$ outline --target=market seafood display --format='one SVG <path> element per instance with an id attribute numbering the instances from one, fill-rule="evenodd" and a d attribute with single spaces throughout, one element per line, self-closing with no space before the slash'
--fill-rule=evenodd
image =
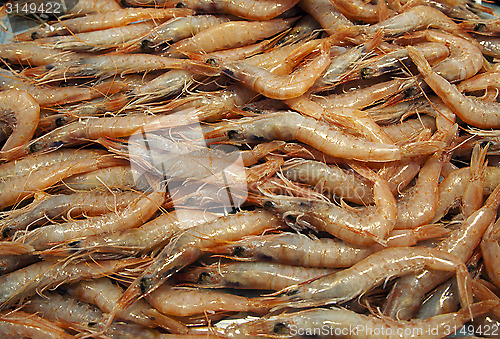
<path id="1" fill-rule="evenodd" d="M 60 16 L 46 16 L 43 22 L 10 36 L 8 41 L 0 45 L 0 332 L 2 337 L 69 338 L 166 338 L 181 335 L 206 338 L 272 337 L 442 338 L 454 336 L 500 337 L 500 23 L 490 8 L 467 0 L 403 1 L 346 1 L 346 0 L 80 0 Z M 12 1 L 1 8 L 12 17 Z M 27 18 L 42 20 L 35 12 Z"/>

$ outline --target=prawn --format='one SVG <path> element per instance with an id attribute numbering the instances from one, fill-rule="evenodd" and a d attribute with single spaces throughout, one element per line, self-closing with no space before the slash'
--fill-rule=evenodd
<path id="1" fill-rule="evenodd" d="M 316 19 L 326 33 L 330 35 L 335 35 L 339 27 L 346 26 L 351 26 L 354 24 L 349 20 L 337 9 L 333 3 L 327 0 L 304 0 L 299 2 L 299 6 L 306 12 Z"/>
<path id="2" fill-rule="evenodd" d="M 450 274 L 444 274 L 438 271 L 426 270 L 426 271 L 405 276 L 400 278 L 393 287 L 389 295 L 383 312 L 393 318 L 409 319 L 418 309 L 425 294 L 433 288 L 450 278 Z M 481 236 L 487 228 L 494 220 L 497 210 L 500 205 L 500 187 L 499 185 L 487 200 L 482 208 L 477 211 L 464 221 L 461 226 L 437 245 L 437 249 L 445 253 L 450 253 L 465 262 L 470 258 L 474 250 L 481 241 Z"/>
<path id="3" fill-rule="evenodd" d="M 35 339 L 53 338 L 56 339 L 69 339 L 75 337 L 66 332 L 56 324 L 37 315 L 24 312 L 19 310 L 14 312 L 2 312 L 0 315 L 0 333 L 9 337 L 27 337 Z"/>
<path id="4" fill-rule="evenodd" d="M 136 170 L 132 168 L 130 164 L 122 165 L 112 166 L 71 176 L 62 180 L 63 186 L 59 189 L 63 192 L 67 192 L 72 193 L 76 191 L 90 191 L 98 189 L 102 190 L 108 187 L 115 188 L 135 189 L 141 191 L 145 191 L 149 188 L 149 184 L 145 183 L 139 176 Z"/>
<path id="5" fill-rule="evenodd" d="M 424 79 L 427 83 L 448 107 L 461 119 L 465 122 L 473 126 L 481 128 L 500 128 L 500 106 L 495 102 L 483 102 L 479 99 L 472 97 L 463 95 L 455 86 L 451 84 L 444 78 L 436 73 L 430 66 L 417 49 L 407 46 L 411 58 L 416 64 L 420 72 L 424 77 Z"/>
<path id="6" fill-rule="evenodd" d="M 335 8 L 346 17 L 351 20 L 357 20 L 362 21 L 368 23 L 375 23 L 379 22 L 380 17 L 385 12 L 387 16 L 391 14 L 386 12 L 388 11 L 385 1 L 379 1 L 376 5 L 359 0 L 353 0 L 349 1 L 345 0 L 332 0 L 332 3 Z"/>
<path id="7" fill-rule="evenodd" d="M 443 143 L 434 141 L 413 143 L 403 146 L 397 146 L 393 144 L 387 144 L 370 142 L 332 128 L 330 124 L 292 112 L 278 112 L 253 118 L 241 119 L 237 122 L 232 122 L 228 124 L 221 124 L 205 134 L 206 139 L 219 138 L 223 137 L 232 141 L 280 140 L 287 141 L 297 140 L 317 149 L 329 156 L 364 161 L 372 161 L 376 162 L 389 161 L 431 153 L 442 147 Z"/>
<path id="8" fill-rule="evenodd" d="M 0 292 L 0 308 L 3 309 L 17 302 L 44 290 L 65 283 L 75 282 L 84 279 L 93 279 L 121 271 L 128 267 L 134 266 L 144 262 L 144 259 L 132 259 L 113 260 L 94 262 L 71 263 L 59 261 L 42 261 L 17 270 L 7 274 L 0 276 L 1 287 Z"/>
<path id="9" fill-rule="evenodd" d="M 308 282 L 290 287 L 283 291 L 281 296 L 268 299 L 268 305 L 279 305 L 278 308 L 287 307 L 300 308 L 342 303 L 365 293 L 388 279 L 420 270 L 425 267 L 438 270 L 457 273 L 461 303 L 464 308 L 471 305 L 471 292 L 468 280 L 470 279 L 467 269 L 461 260 L 453 255 L 436 249 L 419 247 L 394 247 L 377 251 L 349 268 Z"/>
<path id="10" fill-rule="evenodd" d="M 84 56 L 70 51 L 66 51 L 55 49 L 51 46 L 42 46 L 34 42 L 20 42 L 18 43 L 5 43 L 0 45 L 0 54 L 2 59 L 16 64 L 30 66 L 41 66 L 61 62 L 67 62 L 73 60 L 78 60 Z"/>
<path id="11" fill-rule="evenodd" d="M 321 337 L 331 337 L 331 333 L 349 333 L 349 338 L 364 338 L 368 337 L 383 339 L 405 338 L 404 333 L 415 333 L 416 337 L 427 338 L 443 338 L 446 334 L 448 328 L 459 328 L 473 317 L 486 313 L 498 303 L 490 301 L 486 301 L 470 305 L 471 312 L 464 308 L 457 312 L 440 315 L 425 320 L 397 321 L 381 316 L 364 315 L 345 308 L 319 308 L 263 317 L 253 321 L 237 323 L 226 328 L 223 333 L 227 337 L 235 337 L 250 336 L 257 337 L 262 336 L 278 338 L 292 338 L 296 337 L 298 329 L 303 330 L 305 334 L 317 335 L 319 333 Z M 436 329 L 436 333 L 431 334 L 421 329 Z"/>
<path id="12" fill-rule="evenodd" d="M 242 0 L 183 0 L 179 2 L 179 0 L 126 0 L 127 3 L 134 5 L 160 5 L 163 7 L 178 7 L 182 8 L 186 7 L 191 9 L 197 13 L 220 13 L 229 14 L 249 20 L 269 20 L 276 17 L 295 6 L 300 0 L 262 0 L 257 3 L 253 2 L 249 2 Z"/>
<path id="13" fill-rule="evenodd" d="M 165 8 L 161 9 L 145 8 L 127 8 L 109 12 L 91 14 L 84 16 L 60 21 L 52 24 L 40 25 L 14 36 L 17 41 L 26 41 L 35 40 L 56 35 L 64 35 L 88 32 L 107 29 L 120 26 L 124 26 L 132 23 L 146 20 L 165 19 L 181 16 L 188 16 L 192 14 L 191 10 L 184 8 Z"/>
<path id="14" fill-rule="evenodd" d="M 12 133 L 5 142 L 0 151 L 0 153 L 9 151 L 17 147 L 22 147 L 27 144 L 34 134 L 38 125 L 40 113 L 40 107 L 36 100 L 31 95 L 26 92 L 18 90 L 0 91 L 0 109 L 1 119 L 10 123 L 13 127 L 13 131 Z"/>
<path id="15" fill-rule="evenodd" d="M 317 268 L 294 266 L 263 262 L 232 262 L 225 264 L 215 264 L 198 268 L 192 269 L 178 275 L 178 281 L 196 283 L 202 287 L 215 288 L 236 288 L 247 289 L 280 290 L 289 286 L 303 282 L 328 274 L 336 272 L 336 270 L 327 268 Z"/>
<path id="16" fill-rule="evenodd" d="M 134 201 L 121 211 L 107 213 L 100 216 L 79 220 L 72 220 L 65 223 L 55 224 L 44 226 L 30 232 L 26 236 L 22 237 L 22 241 L 33 246 L 39 250 L 47 249 L 55 244 L 70 240 L 70 239 L 78 241 L 80 238 L 97 234 L 109 232 L 109 233 L 139 226 L 141 224 L 150 219 L 157 210 L 165 201 L 165 192 L 152 192 L 147 196 L 139 198 Z"/>
<path id="17" fill-rule="evenodd" d="M 373 194 L 375 205 L 364 208 L 356 209 L 346 207 L 342 208 L 332 203 L 306 198 L 300 198 L 284 196 L 270 196 L 261 198 L 264 207 L 278 214 L 294 228 L 309 227 L 330 233 L 336 237 L 354 244 L 367 244 L 375 242 L 385 243 L 387 236 L 394 226 L 397 212 L 396 201 L 388 185 L 387 181 L 381 178 L 372 171 L 364 168 L 355 169 L 373 183 Z"/>

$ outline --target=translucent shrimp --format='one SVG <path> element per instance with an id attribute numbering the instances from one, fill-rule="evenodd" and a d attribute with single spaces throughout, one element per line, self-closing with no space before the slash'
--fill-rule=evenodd
<path id="1" fill-rule="evenodd" d="M 400 278 L 393 287 L 389 295 L 383 312 L 393 318 L 404 319 L 410 319 L 417 312 L 426 293 L 433 289 L 434 287 L 450 278 L 450 274 L 445 274 L 434 270 L 425 270 L 427 271 L 412 274 Z M 456 230 L 437 245 L 437 249 L 445 253 L 450 253 L 465 262 L 470 258 L 474 250 L 481 241 L 481 236 L 489 225 L 493 222 L 497 210 L 500 205 L 500 185 L 490 196 L 483 207 L 473 214 Z"/>
<path id="2" fill-rule="evenodd" d="M 170 58 L 149 54 L 106 54 L 104 55 L 92 55 L 73 61 L 50 64 L 33 68 L 27 68 L 20 73 L 23 75 L 37 77 L 36 80 L 40 82 L 51 81 L 62 81 L 67 79 L 83 77 L 83 78 L 96 77 L 102 79 L 123 74 L 140 73 L 164 69 L 176 69 L 183 68 L 187 61 L 183 59 Z"/>
<path id="3" fill-rule="evenodd" d="M 249 312 L 261 314 L 265 313 L 266 309 L 257 303 L 253 302 L 251 298 L 236 295 L 216 290 L 180 287 L 174 287 L 164 284 L 155 289 L 151 294 L 146 295 L 145 299 L 156 309 L 162 313 L 173 316 L 188 316 L 197 314 L 219 312 L 240 312 Z"/>
<path id="4" fill-rule="evenodd" d="M 297 69 L 290 74 L 284 75 L 275 75 L 268 71 L 260 67 L 249 64 L 243 61 L 224 62 L 221 68 L 221 72 L 226 75 L 237 80 L 249 88 L 270 98 L 282 100 L 298 97 L 306 92 L 315 82 L 330 63 L 330 58 L 327 52 L 330 48 L 323 43 L 317 56 L 302 67 Z"/>
<path id="5" fill-rule="evenodd" d="M 192 36 L 211 27 L 228 21 L 230 19 L 225 16 L 203 15 L 198 15 L 194 16 L 190 16 L 175 18 L 153 28 L 150 33 L 126 43 L 118 50 L 122 52 L 134 52 L 142 50 L 155 50 L 162 44 L 166 42 L 170 44 Z"/>
<path id="6" fill-rule="evenodd" d="M 437 208 L 438 188 L 441 172 L 444 163 L 448 162 L 450 155 L 443 152 L 437 152 L 427 158 L 418 175 L 415 185 L 405 192 L 403 192 L 397 203 L 397 219 L 395 225 L 395 229 L 401 229 L 412 228 L 426 224 L 433 218 Z M 447 144 L 451 144 L 459 127 L 455 125 L 455 128 L 451 129 L 447 134 L 442 136 Z"/>
<path id="7" fill-rule="evenodd" d="M 10 123 L 13 127 L 13 132 L 5 142 L 0 151 L 0 153 L 5 152 L 24 145 L 28 143 L 33 136 L 38 125 L 40 113 L 40 107 L 36 100 L 29 94 L 23 91 L 18 90 L 0 91 L 0 111 L 1 119 Z"/>
<path id="8" fill-rule="evenodd" d="M 394 143 L 404 143 L 414 138 L 425 131 L 436 132 L 436 118 L 426 115 L 417 117 L 417 119 L 410 119 L 403 121 L 399 123 L 395 123 L 383 126 L 381 128 L 385 134 L 389 136 Z"/>
<path id="9" fill-rule="evenodd" d="M 212 131 L 205 133 L 206 139 L 219 138 L 225 138 L 232 141 L 279 140 L 289 141 L 297 140 L 315 148 L 329 156 L 366 161 L 390 161 L 434 152 L 442 146 L 443 142 L 420 142 L 399 147 L 394 145 L 369 142 L 332 128 L 329 124 L 291 112 L 280 112 L 253 118 L 243 119 L 216 127 Z"/>
<path id="10" fill-rule="evenodd" d="M 5 241 L 0 241 L 0 255 L 17 255 L 26 254 L 34 252 L 34 250 L 31 246 L 11 241 L 7 241 L 3 240 Z"/>
<path id="11" fill-rule="evenodd" d="M 88 281 L 79 281 L 67 287 L 66 292 L 71 295 L 84 302 L 96 305 L 104 312 L 107 313 L 112 311 L 117 301 L 121 296 L 123 292 L 122 288 L 113 282 L 109 278 L 105 277 Z M 162 315 L 156 310 L 151 307 L 145 300 L 139 300 L 126 309 L 121 310 L 121 312 L 117 313 L 117 318 L 123 320 L 132 322 L 149 327 L 155 327 L 159 325 L 173 333 L 187 333 L 187 327 L 178 321 Z"/>
<path id="12" fill-rule="evenodd" d="M 17 270 L 8 274 L 0 276 L 1 287 L 0 296 L 1 308 L 3 309 L 25 298 L 49 288 L 55 287 L 63 283 L 75 282 L 84 279 L 93 279 L 121 271 L 128 267 L 136 265 L 144 261 L 144 259 L 135 259 L 112 260 L 96 262 L 69 263 L 60 261 L 43 261 Z"/>
<path id="13" fill-rule="evenodd" d="M 2 56 L 2 59 L 10 62 L 16 64 L 30 66 L 40 66 L 60 62 L 65 62 L 81 59 L 83 55 L 79 55 L 73 52 L 60 50 L 47 46 L 42 46 L 34 42 L 22 42 L 18 43 L 5 43 L 0 45 L 0 52 Z"/>
<path id="14" fill-rule="evenodd" d="M 266 211 L 260 210 L 250 212 L 243 212 L 232 215 L 229 215 L 187 230 L 171 241 L 155 258 L 153 262 L 128 288 L 118 302 L 115 311 L 128 305 L 140 296 L 149 294 L 157 288 L 172 275 L 187 265 L 193 262 L 200 257 L 204 250 L 215 246 L 224 241 L 233 241 L 240 238 L 245 235 L 258 234 L 270 229 L 276 228 L 282 225 L 275 216 Z"/>
<path id="15" fill-rule="evenodd" d="M 264 0 L 257 3 L 242 1 L 244 0 L 183 0 L 180 2 L 177 0 L 126 0 L 127 3 L 134 5 L 161 5 L 164 7 L 186 7 L 191 9 L 196 12 L 207 13 L 220 13 L 231 14 L 249 20 L 269 20 L 276 17 L 295 6 L 299 0 Z"/>
<path id="16" fill-rule="evenodd" d="M 485 174 L 485 170 L 487 166 L 487 161 L 485 161 L 487 147 L 481 149 L 480 145 L 476 144 L 471 154 L 470 167 L 470 178 L 463 193 L 462 200 L 462 212 L 464 219 L 466 219 L 483 206 L 483 197 Z"/>
<path id="17" fill-rule="evenodd" d="M 74 220 L 64 223 L 49 225 L 39 228 L 30 232 L 23 238 L 23 242 L 30 244 L 39 250 L 45 249 L 49 248 L 55 244 L 70 240 L 77 240 L 84 237 L 101 233 L 112 232 L 123 230 L 130 228 L 137 227 L 151 218 L 158 209 L 165 201 L 165 192 L 152 192 L 148 196 L 137 199 L 121 211 L 107 213 L 102 215 L 81 220 Z"/>
<path id="18" fill-rule="evenodd" d="M 94 52 L 115 49 L 126 43 L 130 40 L 143 36 L 149 33 L 155 26 L 153 22 L 147 22 L 143 23 L 133 24 L 127 26 L 111 28 L 102 30 L 71 35 L 54 37 L 43 38 L 36 41 L 40 46 L 50 46 L 62 50 L 67 50 L 79 52 Z"/>
<path id="19" fill-rule="evenodd" d="M 111 166 L 122 164 L 124 160 L 119 160 L 109 155 L 104 155 L 100 154 L 86 159 L 78 160 L 71 160 L 63 162 L 46 167 L 40 168 L 36 171 L 15 177 L 10 177 L 0 181 L 0 207 L 3 208 L 17 203 L 28 197 L 32 197 L 35 193 L 48 188 L 65 178 L 80 173 Z"/>
<path id="20" fill-rule="evenodd" d="M 496 18 L 492 19 L 476 19 L 472 19 L 463 21 L 458 25 L 462 28 L 468 31 L 472 31 L 478 33 L 490 34 L 495 33 L 500 33 L 500 20 Z"/>
<path id="21" fill-rule="evenodd" d="M 269 303 L 283 307 L 302 307 L 319 306 L 340 303 L 353 299 L 375 287 L 384 281 L 393 277 L 419 271 L 425 267 L 441 271 L 456 272 L 458 281 L 462 307 L 470 306 L 471 302 L 470 294 L 469 275 L 465 266 L 461 260 L 450 254 L 437 249 L 418 247 L 395 247 L 378 251 L 347 269 L 298 285 L 287 288 L 282 296 L 270 299 Z"/>
<path id="22" fill-rule="evenodd" d="M 8 337 L 27 337 L 35 339 L 52 338 L 67 339 L 74 338 L 74 336 L 66 332 L 54 323 L 39 316 L 38 315 L 26 313 L 22 311 L 17 311 L 13 312 L 4 312 L 0 314 L 0 334 L 5 335 Z"/>
<path id="23" fill-rule="evenodd" d="M 375 242 L 385 243 L 387 236 L 393 228 L 396 221 L 397 212 L 396 201 L 386 181 L 370 170 L 362 168 L 357 168 L 367 179 L 373 182 L 373 194 L 375 205 L 357 209 L 345 207 L 340 207 L 332 203 L 308 198 L 299 198 L 284 196 L 269 196 L 262 199 L 264 207 L 280 215 L 285 220 L 294 228 L 309 227 L 330 233 L 336 237 L 353 244 L 369 244 Z"/>
<path id="24" fill-rule="evenodd" d="M 302 9 L 314 17 L 325 31 L 327 33 L 330 35 L 334 35 L 339 27 L 344 26 L 351 26 L 352 22 L 348 20 L 345 16 L 338 11 L 334 4 L 329 1 L 319 0 L 307 0 L 305 1 L 301 1 L 299 5 Z"/>
<path id="25" fill-rule="evenodd" d="M 242 21 L 234 21 L 224 22 L 201 31 L 192 37 L 180 41 L 169 46 L 164 55 L 170 55 L 200 53 L 208 53 L 220 50 L 244 46 L 251 44 L 276 34 L 290 27 L 296 19 L 274 19 L 267 21 L 254 22 Z"/>
<path id="26" fill-rule="evenodd" d="M 357 20 L 362 21 L 368 23 L 374 23 L 378 22 L 382 13 L 388 9 L 385 6 L 385 2 L 380 2 L 376 5 L 358 0 L 351 1 L 341 0 L 333 0 L 332 3 L 338 11 L 351 20 Z"/>
<path id="27" fill-rule="evenodd" d="M 140 177 L 135 169 L 131 168 L 130 164 L 113 166 L 83 173 L 74 175 L 70 177 L 63 179 L 63 186 L 59 188 L 60 191 L 66 193 L 72 193 L 80 191 L 104 190 L 107 188 L 130 189 L 135 189 L 141 191 L 147 190 L 150 186 Z"/>
<path id="28" fill-rule="evenodd" d="M 481 251 L 486 270 L 490 279 L 497 287 L 500 286 L 500 276 L 497 264 L 500 257 L 500 247 L 498 242 L 500 231 L 500 223 L 498 220 L 496 223 L 492 223 L 485 232 L 480 243 Z"/>
<path id="29" fill-rule="evenodd" d="M 421 56 L 420 52 L 408 45 L 408 50 L 412 59 L 416 64 L 420 72 L 424 77 L 424 79 L 427 83 L 447 106 L 451 108 L 453 112 L 465 122 L 473 126 L 481 128 L 500 128 L 500 107 L 498 103 L 494 102 L 484 102 L 477 98 L 463 95 L 455 86 L 451 84 L 444 78 L 436 73 L 429 65 L 425 59 Z"/>
<path id="30" fill-rule="evenodd" d="M 73 217 L 84 214 L 88 216 L 98 215 L 103 213 L 122 209 L 128 205 L 138 194 L 134 192 L 94 192 L 92 193 L 84 192 L 67 195 L 60 194 L 58 195 L 35 195 L 34 201 L 29 205 L 21 209 L 17 209 L 9 213 L 7 217 L 2 220 L 1 232 L 4 237 L 13 236 L 15 231 L 31 229 L 44 224 L 58 217 L 65 216 Z"/>
<path id="31" fill-rule="evenodd" d="M 192 269 L 178 275 L 178 281 L 196 283 L 203 287 L 216 288 L 260 289 L 265 290 L 278 290 L 328 274 L 335 273 L 335 269 L 304 267 L 262 262 L 234 262 L 225 264 L 215 264 L 208 266 Z"/>
<path id="32" fill-rule="evenodd" d="M 482 53 L 487 56 L 491 57 L 496 58 L 500 57 L 500 38 L 496 37 L 485 36 L 476 34 L 471 34 L 478 43 Z"/>
<path id="33" fill-rule="evenodd" d="M 166 8 L 162 9 L 146 8 L 127 8 L 109 12 L 91 14 L 81 17 L 64 20 L 51 24 L 38 26 L 19 34 L 15 35 L 14 39 L 21 41 L 28 41 L 56 35 L 64 35 L 80 33 L 106 29 L 126 25 L 135 22 L 147 20 L 162 19 L 166 19 L 179 16 L 188 16 L 192 14 L 191 10 L 183 8 Z"/>
<path id="34" fill-rule="evenodd" d="M 264 317 L 256 320 L 233 325 L 226 328 L 223 334 L 228 337 L 236 337 L 249 336 L 258 337 L 263 336 L 277 338 L 295 338 L 300 333 L 309 336 L 324 338 L 332 337 L 336 333 L 347 333 L 349 338 L 365 338 L 390 339 L 407 337 L 407 333 L 413 333 L 411 337 L 424 338 L 441 338 L 445 337 L 449 328 L 459 328 L 470 319 L 487 312 L 497 304 L 494 302 L 489 301 L 471 304 L 471 314 L 467 309 L 463 309 L 458 312 L 441 315 L 424 320 L 400 321 L 393 320 L 386 317 L 378 317 L 371 315 L 363 315 L 344 308 L 318 308 Z M 432 333 L 423 329 L 433 329 Z"/>
<path id="35" fill-rule="evenodd" d="M 461 93 L 467 92 L 471 92 L 490 89 L 500 89 L 500 72 L 484 72 L 477 75 L 471 78 L 465 80 L 457 84 L 457 88 Z"/>

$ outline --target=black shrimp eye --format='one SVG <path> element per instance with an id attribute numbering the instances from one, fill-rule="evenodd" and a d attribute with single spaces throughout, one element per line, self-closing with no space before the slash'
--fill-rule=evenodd
<path id="1" fill-rule="evenodd" d="M 209 58 L 207 59 L 206 59 L 205 63 L 212 66 L 217 66 L 217 61 L 213 58 Z"/>
<path id="2" fill-rule="evenodd" d="M 73 241 L 68 244 L 70 247 L 77 247 L 80 243 L 80 241 Z"/>
<path id="3" fill-rule="evenodd" d="M 276 334 L 287 334 L 288 324 L 283 322 L 279 322 L 275 324 L 273 328 L 273 332 Z"/>
<path id="4" fill-rule="evenodd" d="M 245 251 L 245 249 L 241 246 L 236 246 L 233 251 L 233 255 L 238 257 L 242 256 Z"/>
<path id="5" fill-rule="evenodd" d="M 3 238 L 7 238 L 11 236 L 12 234 L 12 229 L 8 227 L 5 227 L 2 231 L 2 236 Z"/>
<path id="6" fill-rule="evenodd" d="M 186 7 L 185 4 L 181 3 L 183 2 L 178 2 L 180 3 L 177 3 L 175 7 L 178 8 L 185 8 Z"/>
<path id="7" fill-rule="evenodd" d="M 58 127 L 60 127 L 64 125 L 66 121 L 65 120 L 64 118 L 60 117 L 55 120 L 55 125 Z"/>
<path id="8" fill-rule="evenodd" d="M 486 28 L 486 24 L 482 23 L 477 23 L 474 28 L 474 31 L 482 31 Z"/>
<path id="9" fill-rule="evenodd" d="M 29 147 L 29 149 L 31 153 L 35 153 L 41 150 L 43 148 L 36 142 L 34 143 L 32 143 Z"/>
<path id="10" fill-rule="evenodd" d="M 361 69 L 360 74 L 363 80 L 364 79 L 369 79 L 372 75 L 372 71 L 368 68 L 366 67 Z"/>
<path id="11" fill-rule="evenodd" d="M 34 40 L 36 40 L 40 38 L 40 34 L 37 32 L 33 32 L 31 35 L 31 39 Z"/>
<path id="12" fill-rule="evenodd" d="M 198 283 L 201 284 L 207 283 L 209 282 L 208 279 L 210 277 L 210 273 L 206 272 L 201 272 L 198 278 Z"/>
<path id="13" fill-rule="evenodd" d="M 271 201 L 266 201 L 265 203 L 264 201 L 263 207 L 266 209 L 273 210 L 271 209 L 276 209 L 278 206 L 275 202 Z"/>
<path id="14" fill-rule="evenodd" d="M 228 140 L 229 139 L 231 140 L 238 139 L 238 137 L 240 133 L 238 131 L 234 130 L 229 130 L 227 133 Z"/>
<path id="15" fill-rule="evenodd" d="M 297 221 L 297 217 L 293 215 L 289 214 L 285 216 L 285 219 L 287 223 L 290 223 L 295 224 Z"/>
<path id="16" fill-rule="evenodd" d="M 153 45 L 152 41 L 148 40 L 149 39 L 146 39 L 142 40 L 140 47 L 143 50 L 147 50 L 152 49 Z"/>

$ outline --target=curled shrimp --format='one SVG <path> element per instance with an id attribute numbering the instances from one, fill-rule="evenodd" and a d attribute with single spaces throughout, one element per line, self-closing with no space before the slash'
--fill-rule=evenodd
<path id="1" fill-rule="evenodd" d="M 2 147 L 0 153 L 5 152 L 24 145 L 32 138 L 38 125 L 40 113 L 40 106 L 32 96 L 24 91 L 14 90 L 0 92 L 0 110 L 3 120 L 9 121 L 13 127 L 13 131 Z"/>
<path id="2" fill-rule="evenodd" d="M 451 84 L 444 78 L 436 73 L 430 66 L 417 49 L 407 46 L 410 56 L 417 66 L 424 79 L 427 83 L 447 106 L 451 108 L 453 112 L 465 122 L 473 126 L 481 128 L 500 128 L 500 105 L 495 102 L 484 102 L 477 98 L 463 95 L 455 86 Z"/>
<path id="3" fill-rule="evenodd" d="M 64 35 L 87 32 L 106 29 L 120 26 L 124 26 L 130 23 L 146 20 L 163 19 L 179 16 L 187 16 L 192 14 L 191 10 L 184 8 L 146 9 L 128 8 L 109 12 L 91 14 L 87 16 L 64 20 L 56 23 L 39 26 L 28 30 L 15 36 L 18 41 L 28 41 L 56 35 Z"/>
<path id="4" fill-rule="evenodd" d="M 279 307 L 307 307 L 341 303 L 352 299 L 366 292 L 386 280 L 396 276 L 418 271 L 425 267 L 452 272 L 456 271 L 462 306 L 467 308 L 471 303 L 471 291 L 468 281 L 469 275 L 465 266 L 461 260 L 450 254 L 436 249 L 419 247 L 395 247 L 378 251 L 347 269 L 305 283 L 290 287 L 284 291 L 284 295 L 269 300 L 270 304 L 279 305 Z"/>
<path id="5" fill-rule="evenodd" d="M 289 141 L 298 140 L 323 152 L 327 155 L 335 157 L 365 161 L 390 161 L 434 152 L 442 146 L 443 142 L 420 142 L 401 146 L 370 142 L 332 128 L 329 124 L 291 112 L 279 112 L 254 118 L 241 119 L 240 121 L 215 127 L 212 131 L 205 133 L 206 139 L 224 138 L 233 141 L 252 141 L 264 139 Z"/>

